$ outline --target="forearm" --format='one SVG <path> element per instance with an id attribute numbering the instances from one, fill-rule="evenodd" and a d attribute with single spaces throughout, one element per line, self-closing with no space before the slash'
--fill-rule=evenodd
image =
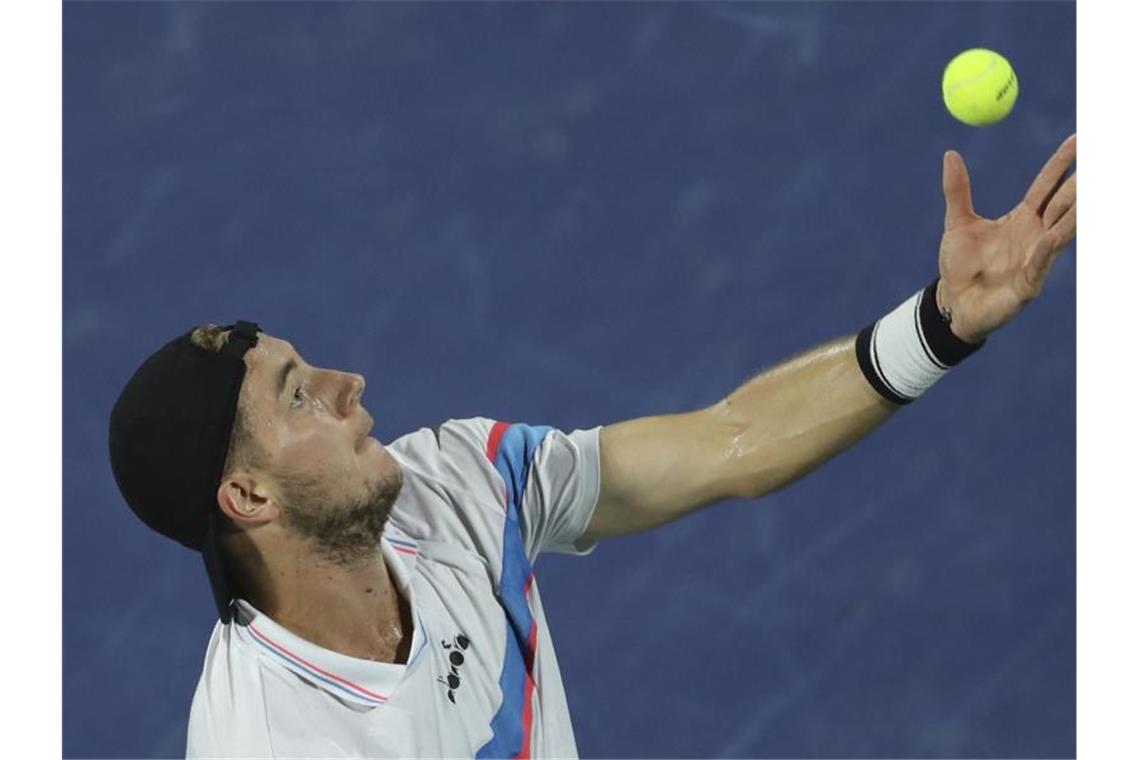
<path id="1" fill-rule="evenodd" d="M 705 411 L 730 432 L 724 456 L 724 479 L 744 486 L 740 496 L 759 497 L 795 481 L 870 433 L 901 407 L 885 399 L 872 388 L 859 367 L 855 351 L 855 336 L 848 336 L 818 346 L 752 378 L 720 402 Z"/>
<path id="2" fill-rule="evenodd" d="M 646 530 L 676 520 L 704 506 L 732 497 L 760 497 L 802 476 L 874 429 L 899 407 L 877 394 L 865 378 L 856 359 L 853 337 L 846 337 L 809 350 L 753 378 L 716 405 L 693 412 L 642 418 L 605 426 L 601 433 L 602 490 L 587 534 L 593 537 L 621 535 Z"/>

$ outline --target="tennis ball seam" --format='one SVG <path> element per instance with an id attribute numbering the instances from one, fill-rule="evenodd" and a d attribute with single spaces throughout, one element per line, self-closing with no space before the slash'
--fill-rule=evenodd
<path id="1" fill-rule="evenodd" d="M 948 96 L 952 95 L 960 88 L 974 84 L 990 74 L 994 68 L 1000 65 L 1003 60 L 998 56 L 991 53 L 989 66 L 981 72 L 968 79 L 958 81 L 945 90 L 945 95 Z M 1003 89 L 1003 91 L 1008 88 L 1008 83 Z M 1013 73 L 1011 65 L 1011 74 Z"/>

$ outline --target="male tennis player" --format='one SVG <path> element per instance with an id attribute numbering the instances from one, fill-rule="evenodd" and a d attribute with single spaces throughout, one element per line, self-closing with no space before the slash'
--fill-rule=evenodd
<path id="1" fill-rule="evenodd" d="M 939 279 L 863 330 L 808 351 L 754 378 L 710 408 L 571 432 L 483 419 L 455 420 L 405 435 L 386 446 L 368 436 L 373 419 L 361 404 L 363 377 L 309 366 L 292 345 L 247 322 L 199 328 L 175 339 L 146 360 L 126 385 L 111 416 L 110 449 L 115 478 L 128 504 L 151 527 L 203 553 L 221 618 L 214 630 L 190 714 L 188 756 L 292 757 L 313 756 L 575 756 L 577 746 L 532 564 L 543 551 L 587 553 L 599 538 L 647 530 L 729 497 L 760 497 L 795 480 L 855 442 L 922 393 L 1040 293 L 1054 260 L 1075 236 L 1076 188 L 1074 134 L 1052 155 L 1019 204 L 997 221 L 974 214 L 965 162 L 953 151 L 944 156 L 945 229 L 939 252 Z"/>

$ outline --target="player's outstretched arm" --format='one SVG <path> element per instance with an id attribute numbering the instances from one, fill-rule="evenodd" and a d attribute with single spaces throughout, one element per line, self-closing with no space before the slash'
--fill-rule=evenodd
<path id="1" fill-rule="evenodd" d="M 848 336 L 810 350 L 757 376 L 711 407 L 690 413 L 642 418 L 604 427 L 600 435 L 601 485 L 598 503 L 586 534 L 590 537 L 621 535 L 653 528 L 720 500 L 736 497 L 756 498 L 789 484 L 864 437 L 900 408 L 872 387 L 857 358 L 855 336 Z M 1009 320 L 1039 294 L 1055 259 L 1074 237 L 1076 226 L 1076 175 L 1064 176 L 1077 157 L 1075 134 L 1048 160 L 1023 199 L 1013 210 L 996 220 L 983 219 L 973 211 L 966 165 L 958 153 L 946 152 L 942 171 L 947 218 L 939 255 L 940 280 L 936 299 L 939 310 L 950 318 L 950 330 L 961 340 L 974 344 Z"/>

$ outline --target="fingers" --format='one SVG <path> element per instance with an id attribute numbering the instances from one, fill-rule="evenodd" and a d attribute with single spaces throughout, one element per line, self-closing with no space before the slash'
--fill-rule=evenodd
<path id="1" fill-rule="evenodd" d="M 1051 231 L 1057 235 L 1057 250 L 1059 251 L 1065 248 L 1073 239 L 1076 233 L 1076 204 L 1074 203 L 1057 222 Z"/>
<path id="2" fill-rule="evenodd" d="M 1055 225 L 1039 238 L 1025 263 L 1025 279 L 1028 292 L 1024 295 L 1029 298 L 1035 297 L 1040 293 L 1046 278 L 1056 259 L 1065 249 L 1075 236 L 1076 226 L 1076 208 L 1075 204 L 1068 208 Z"/>
<path id="3" fill-rule="evenodd" d="M 956 151 L 948 151 L 944 154 L 943 177 L 943 189 L 946 202 L 945 226 L 948 230 L 954 222 L 964 219 L 968 219 L 974 216 L 968 172 L 964 159 Z"/>
<path id="4" fill-rule="evenodd" d="M 1075 172 L 1066 178 L 1065 174 L 1076 160 L 1076 134 L 1067 139 L 1047 162 L 1031 186 L 1024 202 L 1041 217 L 1045 233 L 1039 238 L 1027 259 L 1024 267 L 1026 298 L 1034 298 L 1039 294 L 1056 259 L 1072 241 L 1076 233 L 1077 178 Z"/>
<path id="5" fill-rule="evenodd" d="M 1077 192 L 1077 176 L 1074 172 L 1065 181 L 1048 202 L 1042 215 L 1042 221 L 1045 228 L 1049 229 L 1071 208 L 1075 205 Z"/>
<path id="6" fill-rule="evenodd" d="M 1025 197 L 1025 203 L 1039 215 L 1044 211 L 1046 203 L 1061 182 L 1065 173 L 1077 158 L 1076 134 L 1073 134 L 1063 142 L 1056 152 L 1050 157 L 1030 187 Z"/>
<path id="7" fill-rule="evenodd" d="M 1034 298 L 1040 294 L 1053 263 L 1063 247 L 1056 245 L 1057 241 L 1055 233 L 1050 232 L 1043 235 L 1035 247 L 1025 267 L 1025 279 L 1028 291 L 1023 295 L 1028 299 Z"/>

